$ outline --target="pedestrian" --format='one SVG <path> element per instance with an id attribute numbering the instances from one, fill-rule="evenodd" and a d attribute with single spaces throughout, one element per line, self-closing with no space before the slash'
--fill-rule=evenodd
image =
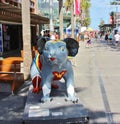
<path id="1" fill-rule="evenodd" d="M 115 32 L 114 38 L 115 42 L 115 46 L 118 46 L 118 44 L 120 40 L 120 34 L 119 36 L 117 29 Z"/>
<path id="2" fill-rule="evenodd" d="M 55 38 L 56 41 L 59 40 L 59 36 L 57 32 L 56 31 Z"/>
<path id="3" fill-rule="evenodd" d="M 99 35 L 95 32 L 94 36 L 96 41 L 97 41 L 98 36 Z"/>
<path id="4" fill-rule="evenodd" d="M 51 40 L 55 40 L 55 35 L 57 34 L 53 31 L 51 31 L 50 34 L 50 38 Z"/>
<path id="5" fill-rule="evenodd" d="M 105 36 L 105 41 L 109 42 L 108 41 L 108 33 L 106 33 Z"/>
<path id="6" fill-rule="evenodd" d="M 108 38 L 110 45 L 112 43 L 113 35 L 113 33 L 111 31 L 109 35 L 108 34 Z"/>
<path id="7" fill-rule="evenodd" d="M 86 47 L 90 47 L 91 45 L 91 40 L 88 36 L 87 44 L 86 42 Z"/>
<path id="8" fill-rule="evenodd" d="M 84 35 L 83 32 L 80 36 L 81 41 L 84 41 Z"/>

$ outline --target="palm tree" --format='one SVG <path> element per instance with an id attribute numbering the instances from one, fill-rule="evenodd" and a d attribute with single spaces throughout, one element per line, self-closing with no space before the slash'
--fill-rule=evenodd
<path id="1" fill-rule="evenodd" d="M 24 78 L 25 80 L 28 79 L 30 70 L 30 65 L 32 60 L 31 45 L 31 31 L 30 27 L 31 29 L 30 24 L 30 1 L 28 0 L 22 0 L 22 27 L 23 41 L 23 46 L 24 56 L 23 60 L 24 68 Z"/>
<path id="2" fill-rule="evenodd" d="M 74 22 L 74 1 L 70 1 L 72 2 L 70 7 L 71 15 L 71 35 L 72 33 L 71 37 L 74 38 L 74 31 L 75 27 Z"/>
<path id="3" fill-rule="evenodd" d="M 65 2 L 65 6 L 67 10 L 70 10 L 71 16 L 71 24 L 72 36 L 70 37 L 74 38 L 74 27 L 75 29 L 74 24 L 74 0 L 66 0 Z"/>
<path id="4" fill-rule="evenodd" d="M 90 6 L 90 0 L 81 0 L 80 3 L 80 8 L 82 12 L 81 14 L 84 14 L 84 18 L 85 17 L 83 21 L 80 21 L 82 20 L 78 17 L 77 16 L 77 21 L 79 21 L 82 25 L 87 26 L 90 24 L 89 11 L 88 10 Z M 75 30 L 74 19 L 75 19 L 74 16 L 75 18 L 74 13 L 74 0 L 65 0 L 65 6 L 67 10 L 70 10 L 71 14 L 71 22 L 72 36 L 74 39 L 74 28 Z"/>
<path id="5" fill-rule="evenodd" d="M 112 1 L 114 2 L 110 2 L 110 5 L 120 5 L 120 1 Z"/>
<path id="6" fill-rule="evenodd" d="M 90 0 L 81 0 L 81 13 L 82 11 L 81 16 L 84 17 L 82 22 L 81 20 L 82 25 L 84 26 L 88 26 L 90 22 L 89 14 Z"/>

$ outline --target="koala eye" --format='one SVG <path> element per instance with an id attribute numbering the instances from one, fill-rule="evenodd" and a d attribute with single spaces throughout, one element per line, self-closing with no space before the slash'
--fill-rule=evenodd
<path id="1" fill-rule="evenodd" d="M 60 50 L 63 51 L 65 50 L 65 47 L 61 46 L 60 45 Z"/>

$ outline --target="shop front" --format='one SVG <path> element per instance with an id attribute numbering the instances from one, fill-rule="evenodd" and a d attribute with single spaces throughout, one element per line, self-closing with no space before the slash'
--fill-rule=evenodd
<path id="1" fill-rule="evenodd" d="M 13 50 L 21 50 L 23 48 L 22 31 L 22 20 L 21 9 L 17 4 L 13 5 L 4 3 L 1 1 L 0 2 L 0 56 L 4 55 L 2 54 Z M 36 36 L 38 29 L 36 28 L 40 26 L 39 25 L 49 24 L 49 19 L 45 17 L 43 17 L 31 12 L 30 14 L 31 24 L 31 44 L 34 45 L 36 41 Z"/>

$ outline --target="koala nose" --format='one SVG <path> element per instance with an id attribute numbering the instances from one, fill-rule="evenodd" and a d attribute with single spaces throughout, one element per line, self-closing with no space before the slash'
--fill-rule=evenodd
<path id="1" fill-rule="evenodd" d="M 54 55 L 49 54 L 49 60 L 54 61 L 55 59 L 56 58 L 52 56 Z"/>
<path id="2" fill-rule="evenodd" d="M 51 57 L 50 60 L 53 61 L 56 59 L 53 57 Z"/>

